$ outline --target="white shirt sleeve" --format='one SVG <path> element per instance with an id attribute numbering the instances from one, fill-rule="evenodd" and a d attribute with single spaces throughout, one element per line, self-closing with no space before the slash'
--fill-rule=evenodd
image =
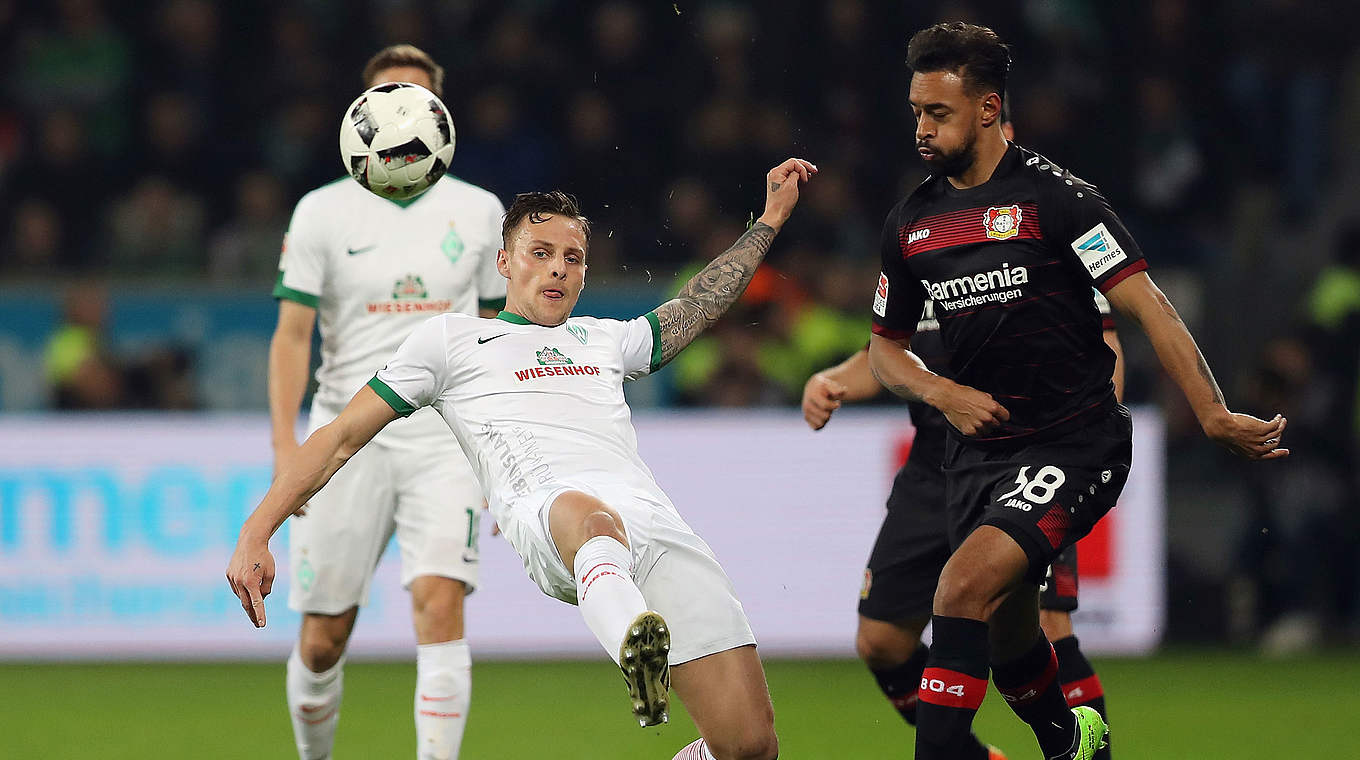
<path id="1" fill-rule="evenodd" d="M 326 226 L 310 196 L 304 196 L 296 206 L 285 237 L 280 258 L 278 278 L 273 293 L 274 298 L 292 300 L 315 309 L 324 288 L 327 242 L 325 234 Z"/>
<path id="2" fill-rule="evenodd" d="M 385 366 L 367 384 L 401 416 L 408 416 L 420 408 L 433 404 L 444 390 L 448 375 L 448 358 L 446 334 L 446 316 L 440 315 L 425 321 L 408 336 Z"/>
<path id="3" fill-rule="evenodd" d="M 477 287 L 479 307 L 487 309 L 502 309 L 505 303 L 507 282 L 497 269 L 496 262 L 502 239 L 501 230 L 505 210 L 499 199 L 493 195 L 488 199 L 486 228 L 483 238 L 487 241 L 484 250 L 478 251 Z"/>
<path id="4" fill-rule="evenodd" d="M 622 328 L 617 333 L 620 338 L 620 347 L 625 375 L 625 381 L 635 380 L 659 369 L 661 365 L 661 349 L 659 323 L 654 312 L 649 312 L 643 316 L 617 324 Z"/>

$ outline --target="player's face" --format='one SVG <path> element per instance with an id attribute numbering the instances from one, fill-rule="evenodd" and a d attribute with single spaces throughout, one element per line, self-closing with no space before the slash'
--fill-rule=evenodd
<path id="1" fill-rule="evenodd" d="M 405 82 L 412 83 L 433 91 L 433 83 L 429 75 L 424 69 L 411 66 L 398 66 L 380 70 L 375 73 L 372 80 L 367 84 L 370 88 L 376 85 L 393 82 Z"/>
<path id="2" fill-rule="evenodd" d="M 586 269 L 586 239 L 580 224 L 575 218 L 551 214 L 531 214 L 521 221 L 509 242 L 510 248 L 499 252 L 497 262 L 498 269 L 507 279 L 507 309 L 537 324 L 552 326 L 560 324 L 569 317 L 583 288 Z"/>
<path id="3" fill-rule="evenodd" d="M 970 168 L 976 159 L 976 149 L 982 113 L 982 99 L 969 95 L 962 78 L 954 72 L 914 73 L 910 86 L 909 101 L 916 120 L 915 142 L 919 153 L 932 174 L 953 177 L 960 176 Z"/>

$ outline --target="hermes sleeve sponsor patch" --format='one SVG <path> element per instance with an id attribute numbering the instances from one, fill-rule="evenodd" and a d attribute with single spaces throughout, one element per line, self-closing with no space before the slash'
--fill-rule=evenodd
<path id="1" fill-rule="evenodd" d="M 1128 258 L 1115 238 L 1111 235 L 1103 221 L 1071 242 L 1071 247 L 1079 257 L 1091 278 L 1095 280 Z"/>

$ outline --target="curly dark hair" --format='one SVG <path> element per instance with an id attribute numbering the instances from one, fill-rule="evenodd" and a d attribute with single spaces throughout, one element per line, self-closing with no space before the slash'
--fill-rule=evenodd
<path id="1" fill-rule="evenodd" d="M 542 215 L 547 214 L 561 215 L 574 218 L 580 225 L 588 246 L 590 238 L 590 222 L 581 212 L 576 197 L 558 190 L 548 192 L 531 192 L 518 194 L 505 212 L 502 228 L 503 243 L 508 250 L 510 243 L 510 236 L 524 218 L 528 217 L 533 222 L 543 221 Z"/>
<path id="2" fill-rule="evenodd" d="M 914 73 L 952 72 L 957 74 L 964 82 L 968 92 L 973 95 L 985 95 L 994 92 L 1005 102 L 1007 76 L 1010 69 L 1011 59 L 1008 47 L 993 30 L 987 27 L 959 22 L 938 23 L 915 33 L 908 44 L 907 63 Z"/>

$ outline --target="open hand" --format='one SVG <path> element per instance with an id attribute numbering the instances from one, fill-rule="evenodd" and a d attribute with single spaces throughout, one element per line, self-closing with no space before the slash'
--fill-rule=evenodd
<path id="1" fill-rule="evenodd" d="M 1255 460 L 1278 459 L 1287 457 L 1291 450 L 1281 447 L 1282 435 L 1288 420 L 1278 413 L 1272 420 L 1262 420 L 1250 415 L 1238 413 L 1227 413 L 1203 425 L 1207 436 L 1241 457 Z"/>

